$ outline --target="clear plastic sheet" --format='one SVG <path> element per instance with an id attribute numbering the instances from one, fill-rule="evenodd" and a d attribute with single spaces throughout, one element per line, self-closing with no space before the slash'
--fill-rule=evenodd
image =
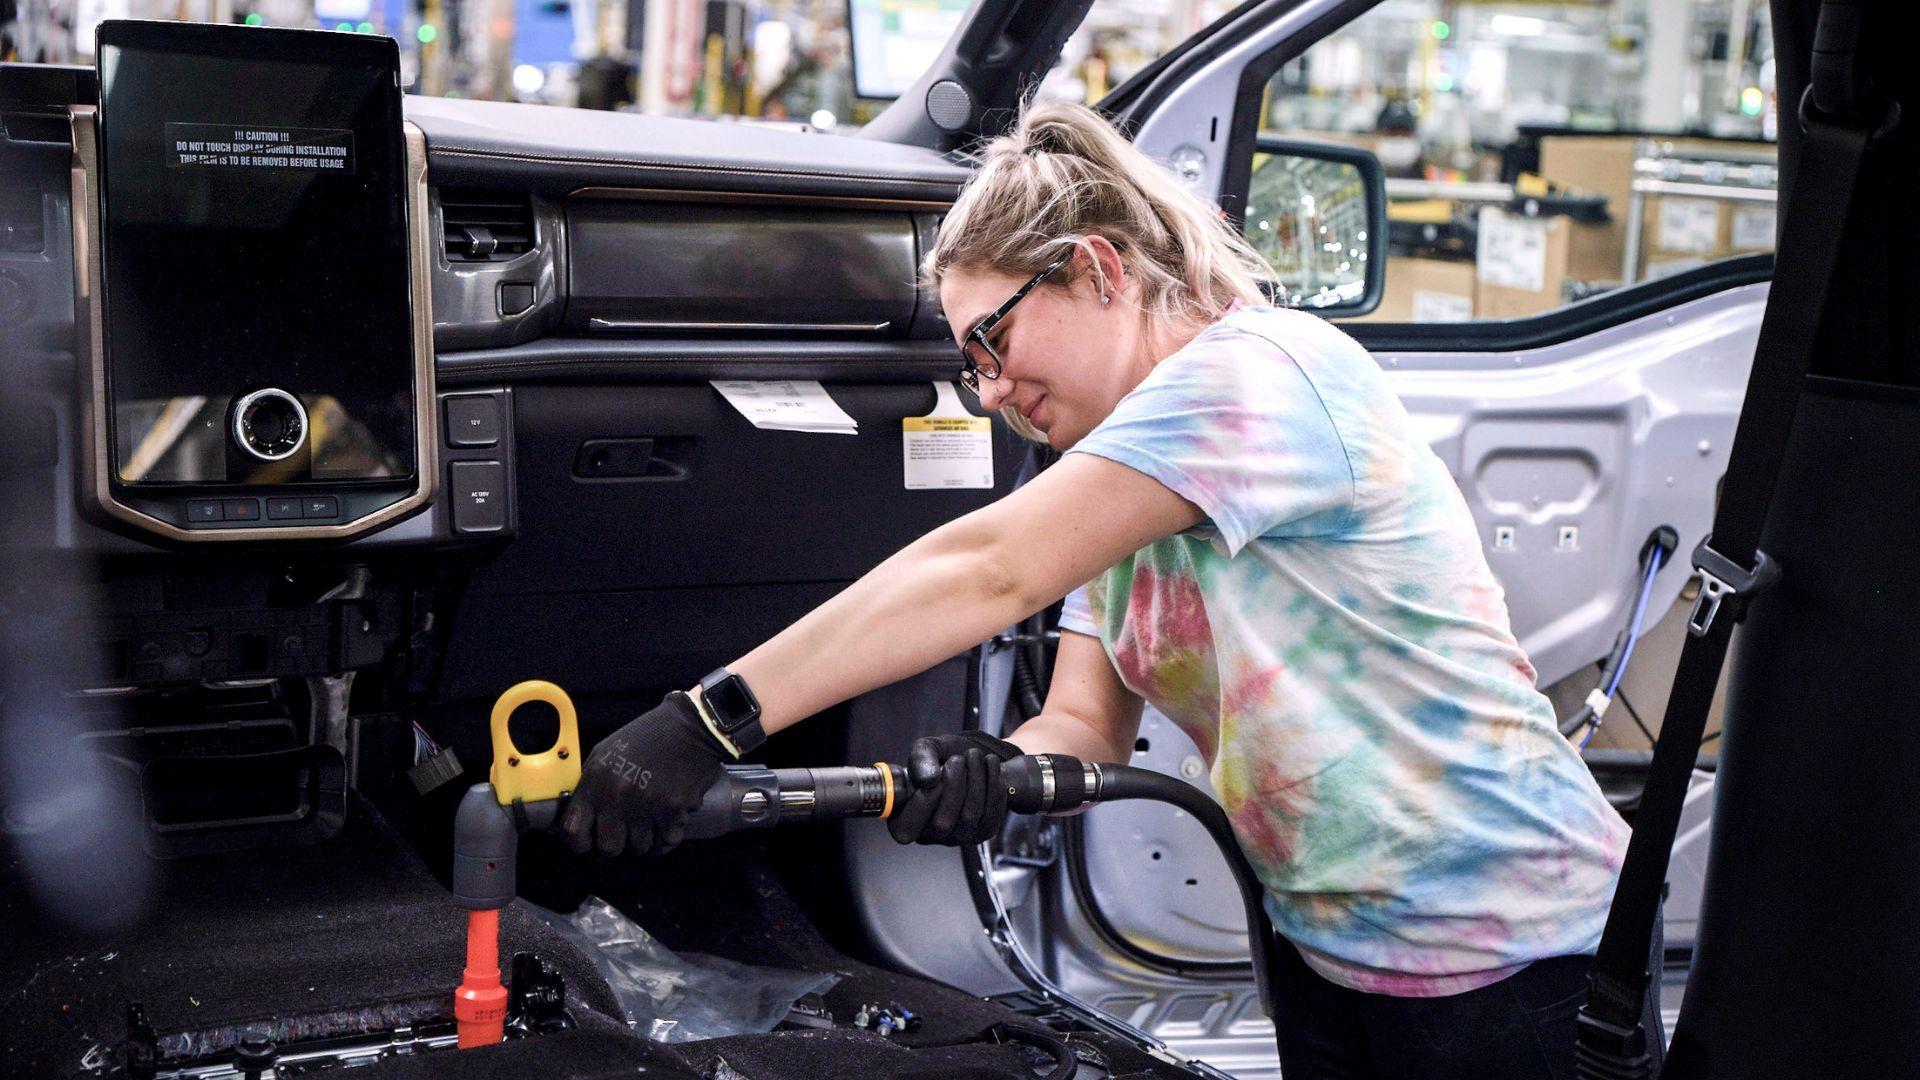
<path id="1" fill-rule="evenodd" d="M 579 945 L 610 984 L 630 1025 L 660 1043 L 684 1043 L 732 1035 L 772 1031 L 802 995 L 823 992 L 840 980 L 838 975 L 750 965 L 698 953 L 677 954 L 659 943 L 644 929 L 598 897 L 588 897 L 571 916 L 531 907 L 545 921 Z"/>

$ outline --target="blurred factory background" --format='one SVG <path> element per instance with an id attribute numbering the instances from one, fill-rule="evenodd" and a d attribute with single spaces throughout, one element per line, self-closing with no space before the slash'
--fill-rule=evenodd
<path id="1" fill-rule="evenodd" d="M 1277 70 L 1261 102 L 1262 134 L 1342 140 L 1371 149 L 1388 170 L 1392 234 L 1387 299 L 1372 319 L 1424 322 L 1531 316 L 1615 287 L 1773 247 L 1777 122 L 1767 0 L 1383 0 Z M 409 92 L 794 126 L 841 134 L 859 129 L 926 70 L 969 5 L 967 0 L 0 0 L 0 55 L 9 60 L 91 64 L 95 26 L 105 18 L 150 18 L 301 27 L 390 36 L 400 42 Z M 1038 92 L 1042 97 L 1092 102 L 1230 9 L 1226 0 L 1098 0 Z M 1283 272 L 1296 263 L 1277 216 L 1262 213 L 1287 184 L 1257 153 L 1246 231 Z"/>
<path id="2" fill-rule="evenodd" d="M 106 18 L 147 18 L 294 26 L 390 35 L 401 43 L 411 92 L 686 115 L 727 115 L 847 126 L 860 124 L 923 71 L 967 6 L 966 0 L 0 0 L 5 60 L 91 63 L 94 25 Z M 1444 169 L 1473 172 L 1472 147 L 1509 139 L 1529 123 L 1761 135 L 1770 87 L 1766 4 L 1760 0 L 1640 0 L 1482 3 L 1459 0 L 1387 0 L 1290 73 L 1310 93 L 1294 96 L 1271 119 L 1279 126 L 1364 132 L 1386 125 L 1419 139 Z M 1043 94 L 1090 102 L 1233 6 L 1223 0 L 1101 0 L 1069 42 Z"/>

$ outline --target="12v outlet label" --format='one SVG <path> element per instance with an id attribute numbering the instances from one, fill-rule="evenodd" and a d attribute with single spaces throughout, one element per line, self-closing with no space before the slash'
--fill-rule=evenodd
<path id="1" fill-rule="evenodd" d="M 167 162 L 170 168 L 258 168 L 338 173 L 351 173 L 354 169 L 354 133 L 351 129 L 264 127 L 173 122 L 165 124 Z"/>

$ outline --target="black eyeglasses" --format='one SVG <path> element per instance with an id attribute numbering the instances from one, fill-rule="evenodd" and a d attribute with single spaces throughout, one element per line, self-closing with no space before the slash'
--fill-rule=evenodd
<path id="1" fill-rule="evenodd" d="M 1069 262 L 1075 252 L 1070 250 L 1038 273 L 1001 305 L 978 322 L 962 340 L 963 365 L 959 376 L 962 383 L 970 391 L 978 395 L 980 379 L 995 380 L 1001 375 L 1002 359 L 988 340 L 988 336 L 1019 302 L 1046 278 Z"/>

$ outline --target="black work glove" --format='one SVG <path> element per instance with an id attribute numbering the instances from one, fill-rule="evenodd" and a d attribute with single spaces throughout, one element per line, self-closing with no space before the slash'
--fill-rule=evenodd
<path id="1" fill-rule="evenodd" d="M 637 855 L 651 849 L 665 854 L 683 839 L 686 814 L 699 806 L 703 794 L 721 778 L 728 755 L 717 744 L 686 693 L 670 693 L 662 703 L 602 740 L 591 753 L 561 822 L 569 849 L 582 854 L 593 848 L 610 857 L 630 848 Z"/>
<path id="2" fill-rule="evenodd" d="M 1018 746 L 977 730 L 953 734 L 924 737 L 915 741 L 909 754 L 908 771 L 912 789 L 903 807 L 888 820 L 889 831 L 897 842 L 960 845 L 983 843 L 999 832 L 1008 814 L 1008 793 L 1001 779 L 1001 763 L 1024 753 Z"/>

